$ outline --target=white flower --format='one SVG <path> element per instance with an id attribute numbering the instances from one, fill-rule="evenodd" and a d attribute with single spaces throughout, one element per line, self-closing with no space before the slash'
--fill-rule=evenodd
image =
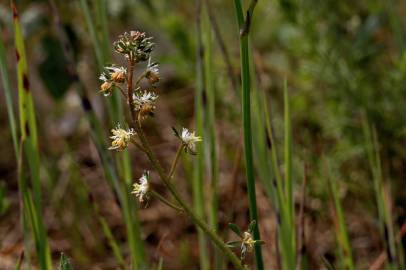
<path id="1" fill-rule="evenodd" d="M 111 147 L 108 148 L 111 150 L 124 150 L 128 145 L 131 139 L 131 136 L 135 135 L 135 133 L 133 129 L 123 130 L 125 129 L 120 128 L 120 125 L 118 124 L 117 128 L 110 130 L 114 134 L 109 138 L 113 139 L 112 144 L 111 142 Z"/>
<path id="2" fill-rule="evenodd" d="M 135 108 L 137 111 L 141 110 L 144 105 L 153 105 L 155 101 L 158 97 L 155 93 L 146 91 L 142 92 L 144 93 L 138 93 L 134 94 L 134 100 Z"/>
<path id="3" fill-rule="evenodd" d="M 99 80 L 102 80 L 100 81 L 107 82 L 111 80 L 109 79 L 107 74 L 104 72 L 99 76 Z"/>
<path id="4" fill-rule="evenodd" d="M 190 132 L 188 129 L 184 128 L 183 128 L 180 138 L 185 147 L 185 151 L 189 152 L 193 154 L 195 153 L 195 147 L 196 149 L 195 143 L 198 142 L 202 141 L 202 138 L 199 136 L 195 136 L 195 132 Z"/>
<path id="5" fill-rule="evenodd" d="M 253 249 L 255 244 L 257 241 L 253 239 L 252 234 L 248 232 L 244 232 L 244 236 L 241 245 L 241 257 L 244 258 L 247 251 L 248 252 L 252 252 Z"/>
<path id="6" fill-rule="evenodd" d="M 139 183 L 134 183 L 133 186 L 133 190 L 131 193 L 138 197 L 139 201 L 142 202 L 145 200 L 143 199 L 148 197 L 149 185 L 149 171 L 145 171 L 139 180 Z"/>

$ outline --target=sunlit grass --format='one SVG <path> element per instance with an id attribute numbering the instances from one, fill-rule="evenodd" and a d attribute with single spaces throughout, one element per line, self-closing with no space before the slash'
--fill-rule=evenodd
<path id="1" fill-rule="evenodd" d="M 40 174 L 40 160 L 35 109 L 30 87 L 24 41 L 16 6 L 12 2 L 13 14 L 15 47 L 16 49 L 17 75 L 20 124 L 20 141 L 18 159 L 18 166 L 19 186 L 22 204 L 22 224 L 24 232 L 28 227 L 27 223 L 31 229 L 39 264 L 42 269 L 52 269 L 50 252 L 46 230 L 42 213 L 42 196 Z"/>

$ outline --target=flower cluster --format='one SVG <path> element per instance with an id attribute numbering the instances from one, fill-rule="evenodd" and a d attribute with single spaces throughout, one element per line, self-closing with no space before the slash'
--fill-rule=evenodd
<path id="1" fill-rule="evenodd" d="M 123 83 L 126 79 L 127 71 L 125 68 L 112 65 L 104 68 L 104 72 L 100 75 L 99 79 L 103 82 L 100 87 L 100 92 L 101 92 L 106 96 L 110 96 L 115 85 Z"/>
<path id="2" fill-rule="evenodd" d="M 144 199 L 148 199 L 148 193 L 150 188 L 149 183 L 150 176 L 149 175 L 149 171 L 145 171 L 141 177 L 139 179 L 139 183 L 134 183 L 133 186 L 133 191 L 130 193 L 135 194 L 135 195 L 139 200 L 141 203 L 144 202 Z"/>
<path id="3" fill-rule="evenodd" d="M 103 72 L 99 77 L 102 82 L 100 86 L 100 91 L 106 96 L 110 96 L 115 88 L 119 89 L 122 95 L 130 106 L 133 128 L 142 128 L 140 122 L 149 116 L 153 116 L 156 108 L 156 102 L 158 95 L 153 91 L 141 88 L 141 80 L 147 80 L 151 87 L 155 88 L 155 84 L 160 81 L 159 67 L 157 63 L 152 61 L 151 56 L 154 46 L 152 41 L 152 37 L 147 37 L 144 32 L 136 31 L 131 31 L 119 36 L 118 40 L 114 42 L 114 47 L 115 51 L 123 55 L 128 60 L 128 64 L 127 68 L 111 65 L 105 67 Z M 111 130 L 112 134 L 110 137 L 112 141 L 109 149 L 120 151 L 126 149 L 131 142 L 145 152 L 146 146 L 136 141 L 134 137 L 136 134 L 134 129 L 124 129 L 117 125 L 117 127 Z M 180 132 L 175 133 L 180 140 L 180 144 L 186 153 L 195 154 L 196 148 L 196 142 L 200 142 L 202 139 L 194 133 L 185 128 Z M 149 186 L 149 172 L 145 171 L 138 183 L 134 184 L 132 193 L 142 202 L 148 196 Z M 148 61 L 145 70 L 137 79 L 133 79 L 134 73 L 134 64 Z"/>
<path id="4" fill-rule="evenodd" d="M 127 147 L 129 142 L 131 141 L 131 137 L 135 135 L 135 133 L 133 129 L 124 130 L 119 126 L 121 125 L 117 125 L 117 128 L 111 130 L 112 134 L 113 134 L 110 138 L 113 140 L 110 147 L 108 148 L 111 150 L 123 150 Z"/>
<path id="5" fill-rule="evenodd" d="M 136 31 L 131 31 L 130 33 L 126 32 L 122 35 L 120 35 L 118 40 L 114 44 L 114 49 L 119 53 L 124 55 L 128 59 L 132 59 L 136 63 L 148 60 L 155 44 L 151 41 L 153 37 L 146 37 L 146 34 L 144 32 Z"/>

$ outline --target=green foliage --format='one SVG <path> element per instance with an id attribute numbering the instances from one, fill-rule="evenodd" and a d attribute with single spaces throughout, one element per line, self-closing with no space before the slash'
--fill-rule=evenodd
<path id="1" fill-rule="evenodd" d="M 62 253 L 61 253 L 58 269 L 59 270 L 73 270 L 73 269 L 67 256 L 66 256 Z"/>
<path id="2" fill-rule="evenodd" d="M 340 249 L 340 254 L 341 258 L 340 263 L 342 269 L 347 269 L 351 270 L 355 269 L 354 263 L 352 255 L 352 251 L 347 230 L 344 214 L 341 203 L 339 188 L 337 184 L 335 179 L 331 179 L 330 165 L 327 162 L 327 169 L 328 171 L 326 176 L 330 194 L 331 195 L 334 207 L 333 216 L 336 234 L 337 241 Z"/>
<path id="3" fill-rule="evenodd" d="M 401 244 L 396 242 L 395 237 L 395 228 L 393 222 L 390 197 L 390 187 L 389 183 L 385 185 L 384 180 L 379 150 L 380 149 L 376 129 L 370 125 L 364 115 L 363 121 L 366 151 L 372 174 L 373 183 L 379 219 L 379 227 L 382 239 L 384 240 L 388 262 L 390 269 L 401 269 L 402 251 Z"/>

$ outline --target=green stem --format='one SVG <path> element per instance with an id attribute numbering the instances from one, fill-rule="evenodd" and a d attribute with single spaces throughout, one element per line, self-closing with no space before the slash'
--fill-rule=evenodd
<path id="1" fill-rule="evenodd" d="M 150 190 L 149 193 L 154 197 L 161 201 L 161 202 L 174 209 L 180 212 L 182 212 L 184 211 L 183 208 L 180 207 L 172 203 L 165 198 L 161 195 L 155 191 L 154 190 Z"/>
<path id="2" fill-rule="evenodd" d="M 249 31 L 250 23 L 256 1 L 253 1 L 248 11 L 245 20 L 241 0 L 234 0 L 238 24 L 240 31 L 240 43 L 242 86 L 242 105 L 244 140 L 245 159 L 247 182 L 247 186 L 249 203 L 250 219 L 257 221 L 253 231 L 254 240 L 260 240 L 259 226 L 256 199 L 255 182 L 253 162 L 252 137 L 251 126 L 250 90 L 249 42 Z M 258 270 L 262 270 L 264 268 L 263 263 L 261 247 L 260 245 L 255 245 L 255 257 L 257 268 Z"/>
<path id="3" fill-rule="evenodd" d="M 172 177 L 176 168 L 176 166 L 181 155 L 184 145 L 182 144 L 181 144 L 178 149 L 176 153 L 175 157 L 172 164 L 168 175 L 168 176 L 169 181 Z"/>

